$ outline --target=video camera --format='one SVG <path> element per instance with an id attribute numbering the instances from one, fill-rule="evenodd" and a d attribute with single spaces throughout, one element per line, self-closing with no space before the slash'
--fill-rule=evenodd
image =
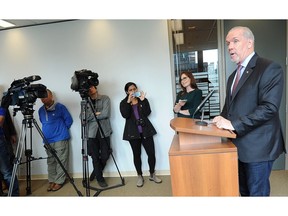
<path id="1" fill-rule="evenodd" d="M 71 79 L 72 83 L 71 84 L 71 89 L 80 93 L 81 97 L 88 97 L 89 88 L 92 86 L 96 86 L 99 84 L 98 75 L 97 73 L 90 71 L 92 70 L 83 69 L 81 70 L 75 71 L 74 75 Z"/>
<path id="2" fill-rule="evenodd" d="M 28 113 L 25 111 L 29 110 L 33 110 L 32 107 L 35 102 L 37 98 L 46 98 L 47 96 L 47 89 L 45 85 L 39 84 L 29 84 L 32 82 L 37 81 L 41 79 L 41 77 L 37 75 L 33 75 L 33 76 L 26 77 L 22 79 L 15 80 L 12 82 L 10 87 L 6 93 L 3 94 L 8 94 L 12 96 L 11 104 L 9 104 L 13 106 L 17 106 L 21 107 L 17 109 L 14 108 L 14 111 L 19 109 L 20 111 L 21 109 L 23 113 Z"/>

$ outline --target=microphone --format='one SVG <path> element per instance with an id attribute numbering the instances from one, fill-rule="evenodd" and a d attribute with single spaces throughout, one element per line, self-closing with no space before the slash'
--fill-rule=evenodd
<path id="1" fill-rule="evenodd" d="M 41 77 L 38 75 L 31 75 L 33 76 L 25 77 L 22 79 L 25 80 L 27 82 L 32 82 L 36 81 L 41 80 Z"/>
<path id="2" fill-rule="evenodd" d="M 215 89 L 212 89 L 201 102 L 193 114 L 193 119 L 194 117 L 194 116 L 198 111 L 202 109 L 202 108 L 208 100 L 212 95 L 214 93 Z M 204 110 L 203 108 L 202 113 L 201 119 L 200 121 L 196 121 L 196 124 L 201 125 L 207 126 L 208 124 L 207 122 L 203 121 L 204 114 Z"/>
<path id="3" fill-rule="evenodd" d="M 23 86 L 27 84 L 31 84 L 29 83 L 32 82 L 40 80 L 42 78 L 38 75 L 33 75 L 31 76 L 25 77 L 22 79 L 15 80 L 11 83 L 11 87 L 18 87 Z"/>

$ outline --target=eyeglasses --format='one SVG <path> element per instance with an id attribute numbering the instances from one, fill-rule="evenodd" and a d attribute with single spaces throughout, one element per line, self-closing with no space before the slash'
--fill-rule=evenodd
<path id="1" fill-rule="evenodd" d="M 183 81 L 187 79 L 189 77 L 185 77 L 181 78 L 181 81 Z"/>

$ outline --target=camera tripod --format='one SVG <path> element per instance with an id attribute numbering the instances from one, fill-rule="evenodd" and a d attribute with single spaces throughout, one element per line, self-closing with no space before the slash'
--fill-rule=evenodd
<path id="1" fill-rule="evenodd" d="M 26 161 L 24 162 L 19 163 L 21 164 L 26 164 L 26 195 L 30 195 L 32 193 L 31 190 L 31 162 L 35 160 L 47 159 L 47 157 L 42 157 L 36 158 L 32 156 L 32 127 L 31 122 L 28 122 L 28 123 L 27 127 L 30 128 L 30 144 L 28 147 L 27 141 L 25 136 L 25 149 L 24 153 L 26 158 Z"/>
<path id="2" fill-rule="evenodd" d="M 87 112 L 88 104 L 91 109 L 93 113 L 99 127 L 100 132 L 103 136 L 104 138 L 104 133 L 99 120 L 95 114 L 96 112 L 93 106 L 92 106 L 90 97 L 82 97 L 81 106 L 81 124 L 82 148 L 83 168 L 83 182 L 82 180 L 83 185 L 86 189 L 86 195 L 90 197 L 90 189 L 94 190 L 97 192 L 93 196 L 98 196 L 101 192 L 106 190 L 111 189 L 125 185 L 124 180 L 124 179 L 121 175 L 116 162 L 112 153 L 112 149 L 109 153 L 111 156 L 116 167 L 121 180 L 121 183 L 104 188 L 99 188 L 90 186 L 89 172 L 88 153 L 87 146 L 88 140 L 87 119 Z M 106 139 L 104 139 L 106 145 L 109 145 Z"/>
<path id="3" fill-rule="evenodd" d="M 32 155 L 32 148 L 28 150 L 26 148 L 26 140 L 27 128 L 30 128 L 30 140 L 32 144 L 32 129 L 33 125 L 34 125 L 42 138 L 44 142 L 44 148 L 51 153 L 58 163 L 63 170 L 70 182 L 73 186 L 79 196 L 82 196 L 81 192 L 78 190 L 74 183 L 74 181 L 70 176 L 57 155 L 55 150 L 50 146 L 47 140 L 41 130 L 39 126 L 31 113 L 31 110 L 29 110 L 28 114 L 24 112 L 24 118 L 22 122 L 22 128 L 21 130 L 17 148 L 15 155 L 14 164 L 13 168 L 11 181 L 8 193 L 8 196 L 11 196 L 13 188 L 17 170 L 19 165 L 20 164 L 23 151 L 23 146 L 25 142 L 25 154 L 27 159 L 26 164 L 27 162 L 27 172 L 30 176 L 27 176 L 28 181 L 27 182 L 27 186 L 26 190 L 27 194 L 31 194 L 31 177 L 30 173 L 31 169 L 30 163 L 34 158 L 30 155 Z"/>

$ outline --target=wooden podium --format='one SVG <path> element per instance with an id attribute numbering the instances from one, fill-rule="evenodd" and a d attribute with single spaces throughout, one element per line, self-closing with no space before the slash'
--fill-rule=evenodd
<path id="1" fill-rule="evenodd" d="M 171 176 L 172 192 L 173 196 L 239 196 L 238 175 L 238 163 L 237 150 L 234 144 L 226 138 L 235 138 L 236 134 L 227 130 L 218 129 L 215 125 L 211 124 L 207 126 L 201 126 L 194 123 L 198 120 L 186 118 L 178 118 L 178 117 L 171 120 L 170 125 L 176 132 L 171 145 L 169 152 L 170 172 Z"/>

